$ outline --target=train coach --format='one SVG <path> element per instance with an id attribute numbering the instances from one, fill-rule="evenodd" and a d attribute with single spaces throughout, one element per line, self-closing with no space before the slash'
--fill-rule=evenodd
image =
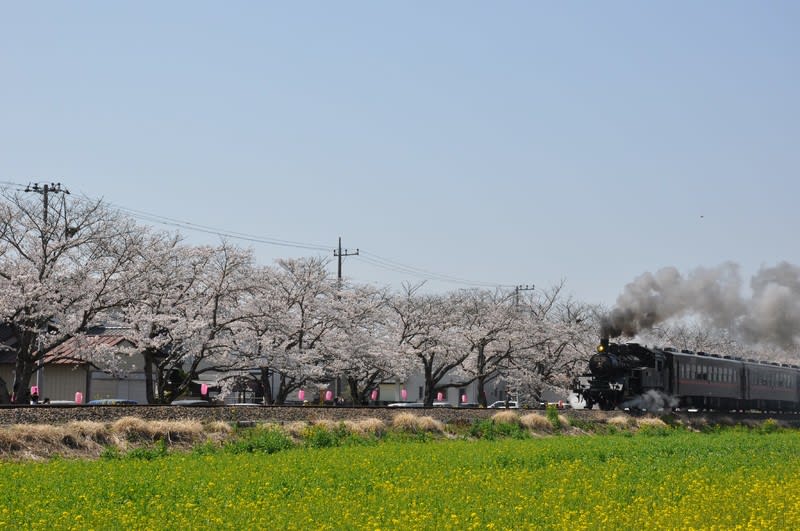
<path id="1" fill-rule="evenodd" d="M 605 410 L 621 408 L 656 410 L 674 408 L 688 408 L 723 411 L 772 411 L 789 412 L 800 411 L 800 370 L 798 366 L 667 348 L 651 348 L 634 343 L 611 344 L 604 338 L 589 362 L 589 372 L 576 378 L 572 390 L 584 400 L 588 408 L 595 406 Z"/>

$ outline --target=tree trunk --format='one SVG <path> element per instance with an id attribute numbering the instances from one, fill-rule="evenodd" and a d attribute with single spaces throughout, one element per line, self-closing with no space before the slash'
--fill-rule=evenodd
<path id="1" fill-rule="evenodd" d="M 264 394 L 264 403 L 270 405 L 274 404 L 273 393 L 270 376 L 270 371 L 268 367 L 262 367 L 260 371 L 260 378 L 262 387 Z"/>
<path id="2" fill-rule="evenodd" d="M 0 404 L 8 404 L 11 402 L 10 397 L 8 390 L 6 381 L 0 376 Z"/>
<path id="3" fill-rule="evenodd" d="M 146 349 L 143 353 L 144 361 L 144 371 L 146 391 L 146 400 L 148 404 L 155 404 L 156 400 L 153 387 L 153 349 Z"/>
<path id="4" fill-rule="evenodd" d="M 424 407 L 433 407 L 435 386 L 436 382 L 433 381 L 432 363 L 425 359 L 424 366 L 424 377 L 425 381 L 424 398 Z"/>

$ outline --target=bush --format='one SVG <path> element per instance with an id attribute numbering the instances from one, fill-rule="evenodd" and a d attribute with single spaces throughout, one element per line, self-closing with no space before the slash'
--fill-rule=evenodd
<path id="1" fill-rule="evenodd" d="M 341 445 L 341 440 L 347 437 L 349 433 L 343 425 L 334 427 L 332 430 L 324 424 L 316 424 L 307 428 L 304 435 L 305 445 L 311 448 L 329 448 Z"/>
<path id="2" fill-rule="evenodd" d="M 761 433 L 774 433 L 780 430 L 780 426 L 778 422 L 774 419 L 768 418 L 759 426 L 758 431 Z"/>
<path id="3" fill-rule="evenodd" d="M 546 410 L 546 414 L 547 418 L 550 422 L 555 430 L 560 430 L 562 427 L 562 419 L 558 413 L 557 405 L 553 404 L 548 404 Z"/>
<path id="4" fill-rule="evenodd" d="M 225 451 L 236 454 L 243 453 L 262 453 L 271 454 L 294 447 L 294 444 L 290 438 L 280 430 L 273 427 L 266 428 L 255 428 L 251 431 L 245 432 L 238 438 L 224 445 Z"/>
<path id="5" fill-rule="evenodd" d="M 126 458 L 146 460 L 151 460 L 163 457 L 168 455 L 166 440 L 162 439 L 155 443 L 152 447 L 141 447 L 130 450 L 126 455 Z"/>

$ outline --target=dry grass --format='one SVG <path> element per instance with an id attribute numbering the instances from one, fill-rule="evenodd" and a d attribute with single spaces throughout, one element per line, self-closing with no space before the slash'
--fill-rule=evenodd
<path id="1" fill-rule="evenodd" d="M 627 428 L 635 425 L 635 419 L 625 416 L 619 415 L 614 417 L 609 418 L 606 422 L 609 425 L 619 428 Z"/>
<path id="2" fill-rule="evenodd" d="M 205 432 L 210 433 L 227 434 L 231 433 L 232 429 L 231 425 L 227 422 L 221 421 L 211 421 L 205 425 Z"/>
<path id="3" fill-rule="evenodd" d="M 553 426 L 549 419 L 538 413 L 531 413 L 525 415 L 520 418 L 520 424 L 524 427 L 535 432 L 550 432 L 553 430 Z"/>
<path id="4" fill-rule="evenodd" d="M 417 418 L 417 427 L 419 431 L 441 433 L 445 432 L 445 424 L 442 422 L 429 416 L 426 416 Z"/>
<path id="5" fill-rule="evenodd" d="M 289 435 L 296 438 L 300 438 L 304 435 L 309 424 L 304 421 L 295 421 L 284 424 L 281 429 Z"/>
<path id="6" fill-rule="evenodd" d="M 339 426 L 340 422 L 327 419 L 319 419 L 314 421 L 312 425 L 320 427 L 327 431 L 332 432 L 336 430 Z"/>
<path id="7" fill-rule="evenodd" d="M 136 417 L 122 417 L 112 423 L 110 427 L 112 432 L 120 436 L 124 439 L 133 442 L 139 441 L 152 440 L 150 427 L 147 422 L 140 418 Z"/>
<path id="8" fill-rule="evenodd" d="M 443 433 L 445 430 L 445 423 L 428 416 L 419 417 L 411 413 L 399 413 L 393 417 L 392 426 L 396 429 L 404 431 L 417 432 L 428 432 Z"/>
<path id="9" fill-rule="evenodd" d="M 637 419 L 637 424 L 640 428 L 644 427 L 655 428 L 666 428 L 669 426 L 659 418 L 653 417 L 644 417 Z"/>
<path id="10" fill-rule="evenodd" d="M 398 414 L 393 417 L 392 424 L 393 428 L 404 431 L 417 431 L 417 416 L 411 413 L 404 412 Z"/>
<path id="11" fill-rule="evenodd" d="M 361 429 L 366 433 L 374 435 L 379 436 L 385 433 L 387 428 L 386 424 L 382 420 L 375 418 L 366 418 L 368 419 L 363 419 L 358 422 Z"/>
<path id="12" fill-rule="evenodd" d="M 494 422 L 500 424 L 520 424 L 520 416 L 515 412 L 510 410 L 500 411 L 501 412 L 496 413 L 491 417 Z"/>
<path id="13" fill-rule="evenodd" d="M 380 436 L 385 432 L 386 426 L 384 422 L 378 419 L 372 418 L 367 419 L 351 420 L 345 420 L 344 424 L 351 433 L 362 436 L 369 435 Z"/>

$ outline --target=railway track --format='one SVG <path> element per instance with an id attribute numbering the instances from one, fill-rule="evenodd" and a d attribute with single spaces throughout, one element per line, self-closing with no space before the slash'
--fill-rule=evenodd
<path id="1" fill-rule="evenodd" d="M 420 416 L 430 416 L 447 423 L 470 423 L 477 419 L 490 418 L 502 409 L 464 408 L 426 408 L 404 409 L 381 407 L 313 406 L 219 406 L 195 407 L 164 405 L 85 406 L 24 406 L 0 406 L 0 424 L 60 424 L 77 420 L 86 421 L 111 422 L 123 417 L 137 417 L 147 420 L 163 420 L 194 419 L 204 421 L 218 420 L 241 423 L 311 421 L 324 419 L 333 421 L 368 418 L 377 418 L 389 422 L 399 413 L 410 413 Z M 696 428 L 718 425 L 758 425 L 768 419 L 773 419 L 787 426 L 800 427 L 800 413 L 754 412 L 681 411 L 651 413 L 642 411 L 610 411 L 574 409 L 567 408 L 559 410 L 559 414 L 585 422 L 605 422 L 609 419 L 621 415 L 662 417 L 672 422 Z M 537 412 L 545 415 L 543 409 L 514 409 L 521 415 Z"/>

